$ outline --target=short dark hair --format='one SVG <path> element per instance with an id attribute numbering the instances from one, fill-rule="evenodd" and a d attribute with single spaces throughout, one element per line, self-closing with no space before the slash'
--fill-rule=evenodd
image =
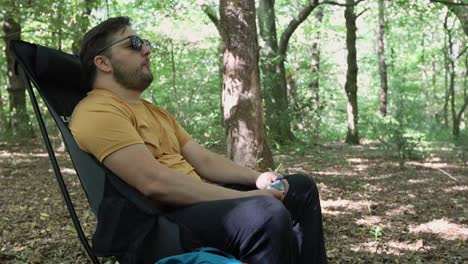
<path id="1" fill-rule="evenodd" d="M 123 16 L 110 18 L 102 22 L 90 30 L 84 35 L 80 49 L 79 55 L 82 66 L 83 73 L 83 77 L 86 84 L 86 89 L 89 90 L 91 89 L 96 77 L 96 67 L 94 63 L 94 57 L 98 55 L 97 52 L 107 45 L 112 41 L 111 36 L 115 33 L 127 27 L 131 26 L 130 18 Z"/>

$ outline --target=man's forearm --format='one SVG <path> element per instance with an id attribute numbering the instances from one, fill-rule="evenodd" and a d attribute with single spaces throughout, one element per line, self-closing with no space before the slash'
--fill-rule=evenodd
<path id="1" fill-rule="evenodd" d="M 172 205 L 188 205 L 196 203 L 216 200 L 240 198 L 246 196 L 246 193 L 221 187 L 219 186 L 204 182 L 191 176 L 186 175 L 173 171 L 169 174 L 164 176 L 164 173 L 157 173 L 160 175 L 154 175 L 153 180 L 148 187 L 147 195 L 156 201 Z"/>
<path id="2" fill-rule="evenodd" d="M 257 177 L 261 174 L 256 171 L 249 168 L 244 167 L 220 155 L 214 153 L 210 153 L 210 157 L 205 160 L 205 165 L 200 168 L 197 168 L 197 172 L 204 178 L 210 181 L 219 183 L 230 184 L 234 184 L 255 185 Z"/>

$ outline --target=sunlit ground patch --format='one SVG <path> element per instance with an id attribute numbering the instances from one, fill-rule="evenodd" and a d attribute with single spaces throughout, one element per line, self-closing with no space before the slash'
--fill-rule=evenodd
<path id="1" fill-rule="evenodd" d="M 425 179 L 409 179 L 407 182 L 411 184 L 417 184 L 415 185 L 428 183 L 432 180 L 431 179 L 427 179 L 427 178 Z"/>
<path id="2" fill-rule="evenodd" d="M 330 171 L 318 171 L 313 173 L 318 175 L 325 176 L 336 176 L 336 175 L 349 177 L 354 176 L 358 176 L 358 173 L 350 172 L 343 173 L 342 171 L 328 170 Z"/>
<path id="3" fill-rule="evenodd" d="M 369 201 L 361 201 L 341 200 L 323 200 L 322 202 L 321 200 L 322 212 L 325 214 L 339 215 L 340 214 L 348 214 L 352 212 L 361 212 L 368 211 L 373 202 Z"/>
<path id="4" fill-rule="evenodd" d="M 382 218 L 378 216 L 365 216 L 362 218 L 357 220 L 356 223 L 356 224 L 360 225 L 369 226 L 373 226 L 378 224 L 382 222 Z"/>
<path id="5" fill-rule="evenodd" d="M 448 193 L 455 192 L 468 192 L 468 185 L 459 185 L 455 186 L 452 186 L 444 189 L 444 191 Z"/>
<path id="6" fill-rule="evenodd" d="M 410 204 L 406 205 L 400 205 L 396 204 L 397 207 L 386 212 L 385 215 L 389 216 L 408 215 L 416 215 L 415 206 Z"/>
<path id="7" fill-rule="evenodd" d="M 31 157 L 48 157 L 48 155 L 46 152 L 36 153 L 27 153 L 11 152 L 3 150 L 1 151 L 0 152 L 0 158 L 11 158 L 26 157 L 30 158 Z M 56 156 L 61 156 L 61 154 L 57 153 L 56 152 Z"/>
<path id="8" fill-rule="evenodd" d="M 76 175 L 76 173 L 74 169 L 68 168 L 63 168 L 62 170 L 61 168 L 61 172 L 64 174 L 72 175 Z"/>
<path id="9" fill-rule="evenodd" d="M 372 180 L 377 181 L 389 179 L 396 177 L 397 176 L 391 173 L 389 173 L 383 174 L 385 173 L 375 176 L 371 176 L 367 177 L 368 180 Z"/>
<path id="10" fill-rule="evenodd" d="M 351 248 L 352 251 L 357 252 L 367 252 L 381 254 L 389 254 L 398 256 L 403 254 L 409 251 L 414 252 L 419 251 L 417 252 L 426 251 L 432 248 L 428 246 L 424 246 L 424 241 L 420 239 L 414 242 L 398 241 L 391 241 L 385 242 L 373 241 L 360 244 Z"/>
<path id="11" fill-rule="evenodd" d="M 446 240 L 454 240 L 458 239 L 463 240 L 468 240 L 468 227 L 461 225 L 451 223 L 446 219 L 438 219 L 427 223 L 416 226 L 410 226 L 409 229 L 410 233 L 430 233 L 435 234 Z"/>

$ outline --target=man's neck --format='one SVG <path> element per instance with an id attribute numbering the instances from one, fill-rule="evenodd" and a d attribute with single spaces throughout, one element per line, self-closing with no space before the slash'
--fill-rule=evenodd
<path id="1" fill-rule="evenodd" d="M 132 104 L 139 103 L 141 102 L 140 97 L 142 93 L 138 91 L 128 89 L 124 87 L 118 83 L 114 81 L 103 81 L 99 82 L 99 81 L 94 84 L 93 89 L 96 88 L 104 89 L 110 91 L 115 94 L 120 98 Z"/>

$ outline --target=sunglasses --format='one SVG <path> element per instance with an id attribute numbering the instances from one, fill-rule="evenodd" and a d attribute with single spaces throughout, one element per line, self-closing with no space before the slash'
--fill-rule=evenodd
<path id="1" fill-rule="evenodd" d="M 128 39 L 130 39 L 130 45 L 129 47 L 133 50 L 137 51 L 141 51 L 143 44 L 146 45 L 151 51 L 151 45 L 150 41 L 146 39 L 142 39 L 138 36 L 134 35 L 130 35 L 132 36 L 129 36 L 114 42 L 110 44 L 99 50 L 96 54 L 98 55 L 104 51 L 108 48 L 114 45 L 124 41 Z"/>

